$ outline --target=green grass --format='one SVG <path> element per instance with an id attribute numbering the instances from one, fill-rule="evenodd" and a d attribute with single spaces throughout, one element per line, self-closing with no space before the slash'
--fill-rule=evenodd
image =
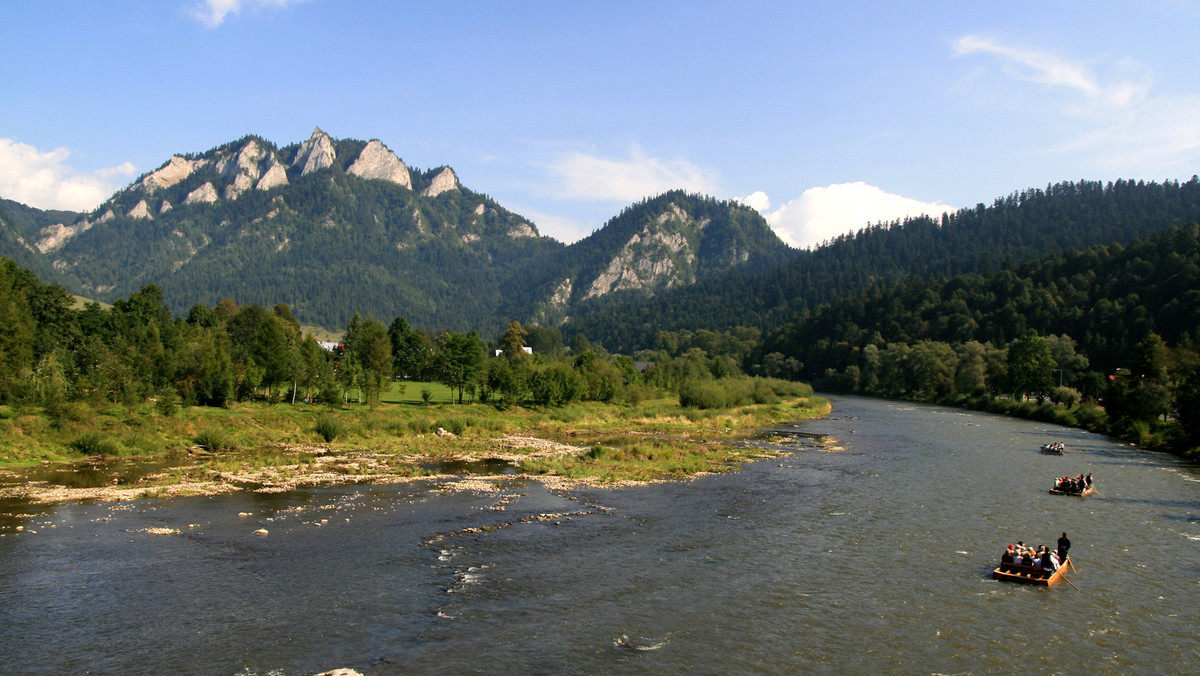
<path id="1" fill-rule="evenodd" d="M 413 404 L 424 405 L 422 394 L 422 389 L 429 389 L 432 393 L 431 404 L 452 403 L 457 400 L 457 392 L 442 384 L 437 383 L 414 381 L 393 381 L 381 396 L 381 403 L 402 404 Z"/>
<path id="2" fill-rule="evenodd" d="M 25 465 L 43 460 L 72 461 L 83 455 L 136 455 L 150 459 L 184 454 L 198 444 L 211 452 L 190 461 L 186 472 L 190 479 L 213 479 L 217 472 L 279 471 L 298 478 L 323 467 L 336 473 L 415 476 L 425 458 L 487 457 L 496 452 L 496 437 L 522 435 L 558 441 L 574 446 L 612 449 L 529 462 L 530 472 L 612 480 L 651 480 L 684 476 L 703 471 L 726 471 L 752 456 L 723 442 L 765 425 L 827 414 L 829 403 L 818 398 L 796 398 L 774 403 L 705 410 L 685 409 L 671 396 L 642 400 L 638 405 L 579 402 L 557 409 L 509 407 L 502 410 L 483 404 L 420 403 L 420 387 L 440 387 L 434 401 L 450 399 L 449 387 L 411 383 L 400 402 L 337 407 L 331 411 L 322 405 L 247 402 L 226 408 L 182 407 L 172 416 L 159 415 L 151 402 L 135 407 L 77 404 L 53 412 L 12 407 L 0 412 L 0 465 Z M 314 460 L 318 452 L 330 454 L 320 464 Z M 163 479 L 164 483 L 180 483 L 179 475 Z M 438 428 L 451 432 L 452 436 L 437 435 Z"/>

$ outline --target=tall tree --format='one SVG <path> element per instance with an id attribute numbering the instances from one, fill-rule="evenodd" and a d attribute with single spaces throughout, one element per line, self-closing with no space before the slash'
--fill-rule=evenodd
<path id="1" fill-rule="evenodd" d="M 355 342 L 355 352 L 362 367 L 363 391 L 369 405 L 374 406 L 379 403 L 382 391 L 392 377 L 393 369 L 393 357 L 387 328 L 379 321 L 368 317 L 359 327 Z"/>
<path id="2" fill-rule="evenodd" d="M 1031 393 L 1040 400 L 1045 397 L 1054 384 L 1054 373 L 1057 366 L 1052 356 L 1049 342 L 1036 334 L 1033 330 L 1029 330 L 1009 347 L 1008 358 L 1008 376 L 1013 395 L 1018 398 Z"/>
<path id="3" fill-rule="evenodd" d="M 435 369 L 438 381 L 458 391 L 458 402 L 462 404 L 464 392 L 468 384 L 474 383 L 484 362 L 486 350 L 477 332 L 463 334 L 447 331 L 439 336 L 437 353 L 435 357 Z"/>
<path id="4" fill-rule="evenodd" d="M 1130 355 L 1129 366 L 1119 370 L 1112 381 L 1105 403 L 1110 415 L 1119 421 L 1151 421 L 1169 412 L 1171 401 L 1168 374 L 1168 351 L 1161 337 L 1156 334 L 1152 334 L 1136 345 Z"/>

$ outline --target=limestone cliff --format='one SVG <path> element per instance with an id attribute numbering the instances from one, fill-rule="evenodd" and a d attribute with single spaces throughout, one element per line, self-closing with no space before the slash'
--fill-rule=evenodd
<path id="1" fill-rule="evenodd" d="M 189 160 L 177 155 L 172 157 L 164 166 L 144 177 L 141 184 L 149 192 L 172 186 L 184 180 L 197 170 L 207 164 L 208 160 Z"/>
<path id="2" fill-rule="evenodd" d="M 307 175 L 315 171 L 333 166 L 336 154 L 331 137 L 317 126 L 310 138 L 302 144 L 292 165 L 301 167 L 301 175 Z"/>
<path id="3" fill-rule="evenodd" d="M 135 219 L 152 219 L 146 200 L 142 199 L 127 215 L 129 217 Z"/>
<path id="4" fill-rule="evenodd" d="M 423 194 L 428 197 L 434 197 L 447 191 L 459 189 L 459 183 L 456 175 L 451 168 L 445 166 L 432 180 L 431 184 L 424 190 Z"/>
<path id="5" fill-rule="evenodd" d="M 183 204 L 204 203 L 213 203 L 217 201 L 218 197 L 217 191 L 211 182 L 205 182 L 203 185 L 189 193 L 185 199 Z"/>
<path id="6" fill-rule="evenodd" d="M 228 155 L 218 161 L 216 169 L 223 179 L 231 181 L 224 190 L 224 199 L 235 199 L 247 190 L 253 187 L 260 178 L 260 162 L 268 155 L 266 150 L 256 139 L 252 139 L 235 155 Z"/>
<path id="7" fill-rule="evenodd" d="M 634 235 L 591 283 L 584 297 L 590 298 L 621 290 L 669 288 L 678 284 L 694 281 L 692 268 L 696 261 L 696 253 L 691 250 L 683 233 L 658 231 Z"/>
<path id="8" fill-rule="evenodd" d="M 364 148 L 355 161 L 347 170 L 348 173 L 367 179 L 376 179 L 389 181 L 403 187 L 411 189 L 412 185 L 409 170 L 400 159 L 379 140 L 371 140 Z"/>
<path id="9" fill-rule="evenodd" d="M 622 290 L 658 290 L 695 281 L 695 271 L 697 260 L 697 243 L 707 222 L 695 219 L 672 201 L 665 210 L 644 224 L 642 230 L 633 234 L 587 287 L 584 298 L 591 298 Z"/>
<path id="10" fill-rule="evenodd" d="M 274 153 L 271 153 L 267 160 L 267 168 L 255 187 L 260 190 L 269 190 L 275 187 L 289 184 L 288 183 L 286 168 L 278 159 Z"/>

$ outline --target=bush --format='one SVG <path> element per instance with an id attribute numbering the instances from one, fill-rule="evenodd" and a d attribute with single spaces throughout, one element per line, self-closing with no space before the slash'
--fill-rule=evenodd
<path id="1" fill-rule="evenodd" d="M 232 449 L 234 444 L 227 434 L 220 430 L 205 430 L 198 433 L 193 440 L 195 444 L 211 452 L 215 452 Z"/>
<path id="2" fill-rule="evenodd" d="M 172 417 L 177 413 L 180 402 L 180 398 L 174 390 L 166 390 L 157 396 L 155 403 L 155 410 L 161 415 L 165 417 Z"/>
<path id="3" fill-rule="evenodd" d="M 612 457 L 618 453 L 615 449 L 599 445 L 595 445 L 587 452 L 586 457 L 592 460 L 599 460 Z"/>
<path id="4" fill-rule="evenodd" d="M 413 432 L 419 434 L 426 434 L 431 433 L 436 430 L 436 427 L 432 421 L 424 419 L 413 419 L 408 422 L 408 428 Z"/>
<path id="5" fill-rule="evenodd" d="M 467 423 L 465 420 L 458 418 L 453 418 L 442 422 L 437 426 L 456 435 L 462 435 L 467 427 Z"/>
<path id="6" fill-rule="evenodd" d="M 679 394 L 681 406 L 688 408 L 711 409 L 726 407 L 726 400 L 725 393 L 719 385 L 712 381 L 689 381 L 681 385 Z"/>
<path id="7" fill-rule="evenodd" d="M 315 422 L 315 431 L 326 443 L 330 443 L 344 432 L 344 426 L 339 420 L 330 415 L 320 415 Z"/>
<path id="8" fill-rule="evenodd" d="M 433 395 L 432 389 L 426 387 L 421 390 L 420 394 L 424 404 L 429 405 L 431 402 Z"/>
<path id="9" fill-rule="evenodd" d="M 1078 405 L 1082 398 L 1081 393 L 1073 388 L 1063 387 L 1058 387 L 1053 389 L 1050 395 L 1050 399 L 1056 403 L 1071 407 Z"/>
<path id="10" fill-rule="evenodd" d="M 84 455 L 95 456 L 112 456 L 119 455 L 121 451 L 120 443 L 94 432 L 89 432 L 80 435 L 68 444 L 69 447 Z"/>
<path id="11" fill-rule="evenodd" d="M 1104 411 L 1090 402 L 1082 404 L 1075 409 L 1073 413 L 1076 420 L 1079 425 L 1088 430 L 1097 432 L 1104 431 L 1107 425 L 1107 416 Z"/>

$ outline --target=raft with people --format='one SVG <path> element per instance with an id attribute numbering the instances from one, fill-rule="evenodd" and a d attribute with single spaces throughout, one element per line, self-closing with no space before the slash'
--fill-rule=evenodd
<path id="1" fill-rule="evenodd" d="M 1040 448 L 1042 453 L 1049 454 L 1062 455 L 1065 450 L 1065 444 L 1061 442 L 1044 443 Z"/>
<path id="2" fill-rule="evenodd" d="M 1045 569 L 1039 566 L 1030 566 L 1019 564 L 1007 564 L 1003 563 L 993 571 L 993 579 L 1042 586 L 1050 586 L 1062 580 L 1067 567 L 1066 563 L 1056 569 Z M 1065 562 L 1071 562 L 1068 556 Z"/>
<path id="3" fill-rule="evenodd" d="M 1057 495 L 1064 495 L 1084 497 L 1096 492 L 1095 484 L 1091 474 L 1089 473 L 1085 475 L 1081 474 L 1075 477 L 1060 477 L 1055 480 L 1055 486 L 1048 490 L 1050 494 Z"/>
<path id="4" fill-rule="evenodd" d="M 996 580 L 1043 586 L 1050 586 L 1061 580 L 1067 580 L 1065 573 L 1068 566 L 1073 566 L 1068 553 L 1070 542 L 1065 531 L 1057 543 L 1057 549 L 1053 550 L 1044 544 L 1037 547 L 1027 546 L 1021 541 L 1009 545 L 1002 555 L 1000 565 L 994 569 L 992 577 Z"/>

